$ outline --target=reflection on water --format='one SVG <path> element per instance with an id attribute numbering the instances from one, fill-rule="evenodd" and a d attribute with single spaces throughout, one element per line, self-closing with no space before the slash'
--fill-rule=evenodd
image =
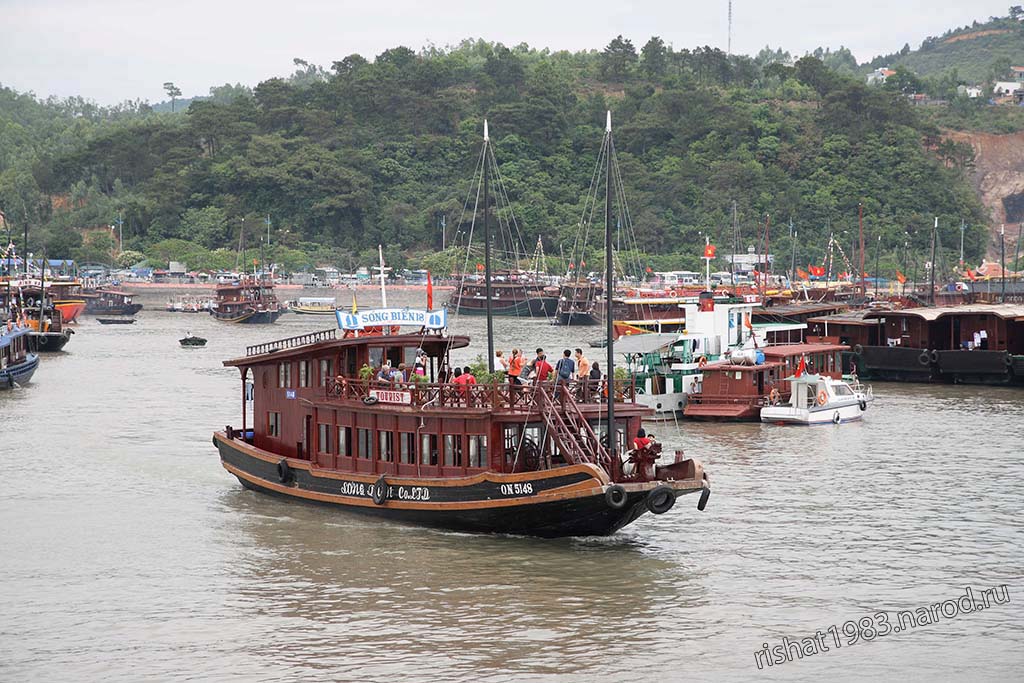
<path id="1" fill-rule="evenodd" d="M 878 384 L 865 421 L 836 427 L 663 423 L 650 426 L 661 442 L 705 460 L 715 489 L 706 513 L 685 497 L 667 516 L 646 517 L 611 538 L 547 540 L 455 534 L 396 525 L 311 505 L 298 505 L 247 491 L 221 469 L 209 440 L 212 429 L 238 421 L 238 375 L 219 361 L 243 353 L 245 345 L 328 327 L 331 320 L 286 316 L 273 327 L 231 326 L 202 315 L 166 314 L 157 294 L 132 327 L 103 327 L 86 318 L 65 353 L 47 357 L 29 388 L 0 394 L 6 485 L 0 503 L 6 538 L 0 564 L 6 590 L 0 596 L 0 680 L 185 678 L 259 680 L 675 680 L 689 678 L 744 680 L 757 676 L 848 680 L 906 672 L 914 678 L 1015 678 L 1024 662 L 1020 602 L 1024 597 L 1021 513 L 1024 389 Z M 758 672 L 753 654 L 762 647 L 886 610 L 910 609 L 1006 583 L 1012 603 Z M 579 346 L 596 328 L 568 329 L 515 319 L 497 321 L 498 347 L 558 350 Z M 463 318 L 459 326 L 478 340 L 459 363 L 483 350 L 483 319 Z M 181 349 L 176 341 L 186 329 L 211 340 L 205 348 Z M 414 294 L 394 293 L 395 302 L 415 305 Z"/>

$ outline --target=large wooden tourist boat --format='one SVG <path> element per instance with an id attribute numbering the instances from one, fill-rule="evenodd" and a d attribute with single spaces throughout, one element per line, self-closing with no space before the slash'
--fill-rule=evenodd
<path id="1" fill-rule="evenodd" d="M 18 324 L 12 320 L 8 320 L 0 326 L 0 389 L 12 388 L 30 381 L 39 364 L 39 356 L 31 351 L 29 339 L 31 330 L 28 326 Z"/>
<path id="2" fill-rule="evenodd" d="M 336 314 L 342 334 L 330 330 L 248 347 L 245 356 L 224 362 L 240 371 L 241 429 L 228 426 L 213 435 L 223 466 L 247 488 L 400 521 L 463 531 L 518 534 L 545 537 L 610 534 L 648 512 L 663 515 L 681 495 L 699 494 L 698 510 L 705 508 L 711 488 L 701 464 L 678 453 L 671 463 L 659 464 L 659 450 L 648 445 L 630 449 L 643 417 L 653 411 L 636 403 L 630 386 L 616 382 L 612 371 L 604 379 L 521 385 L 502 383 L 460 384 L 446 380 L 452 352 L 469 347 L 469 338 L 448 334 L 446 310 L 387 309 Z M 377 367 L 405 363 L 411 367 L 418 357 L 427 374 L 378 381 Z M 401 324 L 420 328 L 414 334 L 372 334 L 370 330 L 392 330 Z M 606 209 L 608 243 L 611 207 Z M 613 359 L 613 343 L 609 343 L 608 358 Z M 247 412 L 252 393 L 252 418 Z"/>
<path id="3" fill-rule="evenodd" d="M 842 342 L 852 348 L 844 360 L 846 370 L 856 372 L 860 378 L 895 381 L 1006 385 L 1024 384 L 1024 304 L 968 304 L 955 306 L 918 307 L 899 310 L 877 309 L 809 319 L 813 331 L 825 339 Z"/>
<path id="4" fill-rule="evenodd" d="M 52 291 L 40 280 L 25 279 L 6 283 L 0 290 L 0 310 L 9 311 L 8 315 L 28 329 L 29 348 L 39 352 L 56 352 L 62 350 L 74 333 L 73 329 L 65 325 L 62 314 L 43 293 Z"/>
<path id="5" fill-rule="evenodd" d="M 218 285 L 215 290 L 216 298 L 210 309 L 210 314 L 216 319 L 232 323 L 267 324 L 275 322 L 284 311 L 281 307 L 273 291 L 274 287 L 272 283 L 263 279 L 247 278 L 237 282 Z"/>
<path id="6" fill-rule="evenodd" d="M 109 287 L 98 287 L 94 290 L 82 292 L 86 302 L 85 313 L 95 315 L 133 315 L 141 311 L 144 305 L 133 302 L 134 294 L 120 289 Z"/>
<path id="7" fill-rule="evenodd" d="M 554 315 L 557 304 L 557 298 L 544 293 L 545 285 L 537 281 L 529 274 L 512 271 L 498 271 L 490 278 L 491 304 L 491 314 L 500 316 L 549 317 Z M 457 313 L 470 315 L 487 315 L 487 282 L 483 276 L 472 275 L 465 277 L 451 297 L 451 305 Z"/>

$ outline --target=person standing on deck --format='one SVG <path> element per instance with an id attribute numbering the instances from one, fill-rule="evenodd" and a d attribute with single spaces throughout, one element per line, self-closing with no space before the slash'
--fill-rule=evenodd
<path id="1" fill-rule="evenodd" d="M 541 351 L 531 364 L 534 372 L 534 382 L 538 383 L 546 381 L 549 375 L 553 372 L 553 368 L 546 360 L 546 356 Z"/>
<path id="2" fill-rule="evenodd" d="M 572 353 L 568 348 L 563 351 L 563 357 L 558 360 L 555 367 L 556 379 L 556 385 L 553 397 L 558 398 L 563 387 L 568 391 L 568 384 L 575 374 L 576 370 L 575 363 L 571 357 Z"/>
<path id="3" fill-rule="evenodd" d="M 577 365 L 576 376 L 578 380 L 586 380 L 589 376 L 591 363 L 585 356 L 581 348 L 576 348 L 575 353 L 576 367 Z"/>
<path id="4" fill-rule="evenodd" d="M 509 368 L 509 361 L 505 358 L 502 350 L 499 349 L 495 351 L 493 362 L 495 372 L 503 371 L 507 373 Z"/>
<path id="5" fill-rule="evenodd" d="M 524 361 L 520 352 L 518 349 L 512 349 L 511 358 L 508 362 L 508 376 L 510 385 L 516 386 L 522 384 L 520 376 L 524 365 Z"/>

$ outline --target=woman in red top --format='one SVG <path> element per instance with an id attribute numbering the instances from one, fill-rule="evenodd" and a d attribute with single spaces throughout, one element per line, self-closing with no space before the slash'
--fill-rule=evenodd
<path id="1" fill-rule="evenodd" d="M 648 448 L 653 443 L 653 439 L 647 436 L 644 429 L 640 428 L 637 433 L 637 437 L 634 439 L 633 444 L 635 450 L 642 450 Z"/>

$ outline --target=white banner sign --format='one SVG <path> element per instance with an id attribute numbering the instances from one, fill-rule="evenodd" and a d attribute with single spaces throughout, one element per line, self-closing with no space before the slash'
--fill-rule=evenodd
<path id="1" fill-rule="evenodd" d="M 429 329 L 444 329 L 447 325 L 447 310 L 443 309 L 431 311 L 420 309 L 396 308 L 362 310 L 355 313 L 339 310 L 335 312 L 339 329 L 349 330 L 361 330 L 367 327 L 382 326 L 414 326 Z"/>
<path id="2" fill-rule="evenodd" d="M 402 404 L 411 405 L 411 392 L 391 390 L 371 389 L 369 393 L 381 403 Z"/>

